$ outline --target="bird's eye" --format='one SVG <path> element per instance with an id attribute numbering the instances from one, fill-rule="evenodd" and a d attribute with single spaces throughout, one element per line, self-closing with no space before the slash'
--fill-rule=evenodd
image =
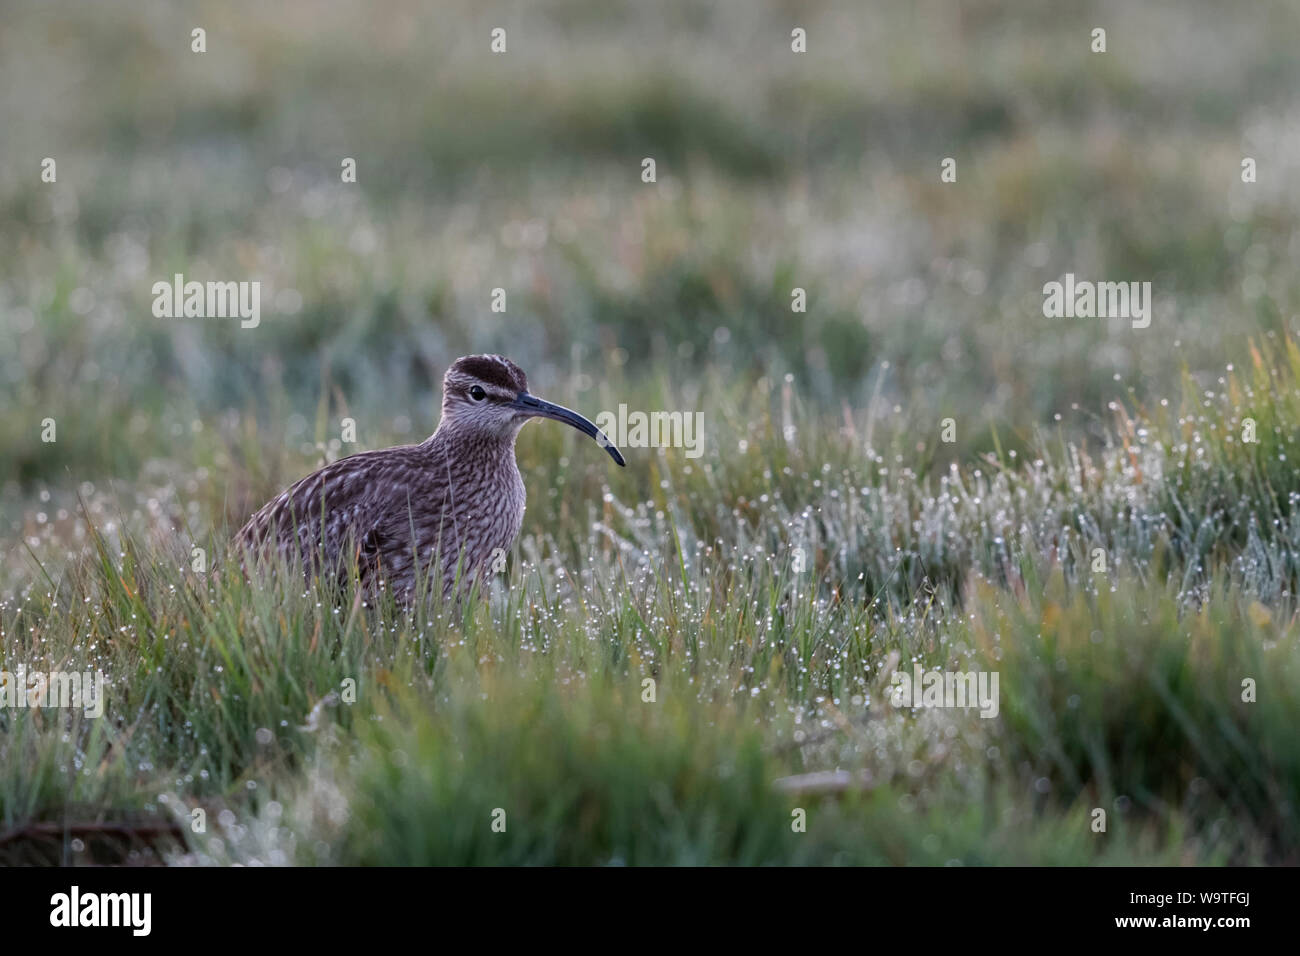
<path id="1" fill-rule="evenodd" d="M 486 397 L 486 392 L 481 386 L 475 385 L 470 388 L 469 393 L 470 397 L 475 401 L 483 401 Z"/>

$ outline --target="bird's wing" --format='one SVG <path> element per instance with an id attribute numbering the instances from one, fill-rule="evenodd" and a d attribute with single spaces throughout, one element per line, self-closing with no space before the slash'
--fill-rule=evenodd
<path id="1" fill-rule="evenodd" d="M 390 477 L 383 508 L 376 512 L 358 539 L 358 555 L 363 583 L 372 584 L 379 580 L 415 588 L 417 578 L 427 575 L 438 558 L 437 548 L 442 535 L 449 541 L 454 540 L 452 527 L 441 527 L 450 515 L 447 480 L 435 469 L 429 470 L 421 461 L 420 466 Z"/>
<path id="2" fill-rule="evenodd" d="M 422 461 L 405 447 L 366 452 L 338 460 L 301 479 L 258 511 L 235 537 L 236 546 L 261 552 L 272 547 L 290 556 L 296 552 L 313 567 L 321 556 L 330 564 L 352 555 L 366 560 L 390 552 L 411 536 L 401 530 L 409 527 L 407 501 L 428 499 L 432 477 Z"/>

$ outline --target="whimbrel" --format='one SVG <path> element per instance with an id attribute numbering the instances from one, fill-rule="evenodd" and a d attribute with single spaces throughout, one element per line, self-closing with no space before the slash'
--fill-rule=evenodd
<path id="1" fill-rule="evenodd" d="M 520 530 L 525 508 L 525 488 L 515 460 L 515 440 L 523 425 L 533 418 L 548 418 L 569 424 L 596 440 L 621 467 L 626 463 L 620 452 L 592 422 L 575 412 L 531 395 L 522 369 L 499 355 L 472 355 L 455 360 L 444 375 L 441 421 L 433 435 L 422 443 L 366 452 L 340 459 L 299 480 L 253 515 L 235 538 L 235 545 L 247 556 L 274 550 L 286 558 L 301 559 L 308 572 L 345 573 L 348 559 L 355 555 L 363 586 L 374 587 L 380 582 L 400 599 L 409 600 L 417 589 L 417 578 L 441 565 L 443 594 L 451 594 L 457 580 L 465 585 L 508 550 Z"/>

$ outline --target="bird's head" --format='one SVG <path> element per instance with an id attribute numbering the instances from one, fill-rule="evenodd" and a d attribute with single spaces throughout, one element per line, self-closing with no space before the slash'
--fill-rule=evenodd
<path id="1" fill-rule="evenodd" d="M 448 368 L 443 381 L 442 415 L 444 424 L 471 432 L 513 438 L 526 422 L 534 418 L 548 418 L 568 424 L 592 438 L 606 450 L 619 466 L 626 465 L 620 452 L 592 422 L 574 411 L 536 397 L 529 393 L 526 375 L 516 364 L 499 355 L 473 355 L 459 358 Z"/>

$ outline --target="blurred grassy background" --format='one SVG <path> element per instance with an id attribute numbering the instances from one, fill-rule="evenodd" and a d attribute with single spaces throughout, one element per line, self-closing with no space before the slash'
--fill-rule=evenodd
<path id="1" fill-rule="evenodd" d="M 1211 3 L 1022 5 L 1000 2 L 625 4 L 385 4 L 228 3 L 96 5 L 9 2 L 0 47 L 0 222 L 0 398 L 0 482 L 10 503 L 23 486 L 133 475 L 148 458 L 186 456 L 194 427 L 218 428 L 222 411 L 259 412 L 273 448 L 311 440 L 319 402 L 358 418 L 363 445 L 423 436 L 435 426 L 437 381 L 449 358 L 474 350 L 507 351 L 532 373 L 537 388 L 595 411 L 625 399 L 649 408 L 645 384 L 668 382 L 687 397 L 793 373 L 800 396 L 834 415 L 873 396 L 888 425 L 927 441 L 947 414 L 959 419 L 957 453 L 988 446 L 989 423 L 1021 434 L 1060 415 L 1067 430 L 1092 431 L 1108 400 L 1132 384 L 1145 396 L 1168 394 L 1182 365 L 1213 375 L 1246 332 L 1294 325 L 1300 293 L 1297 194 L 1300 62 L 1291 49 L 1300 15 L 1293 3 L 1253 4 L 1249 15 Z M 1124 321 L 1043 319 L 1041 286 L 1070 270 L 1080 277 L 1152 281 L 1158 305 L 1152 328 L 1133 331 Z M 173 275 L 263 281 L 263 324 L 245 331 L 234 321 L 154 319 L 151 282 Z M 59 421 L 58 446 L 40 445 L 39 420 Z M 1106 26 L 1110 52 L 1089 52 L 1089 29 Z M 1241 156 L 1258 159 L 1259 183 L 1240 183 Z M 508 29 L 508 54 L 488 51 L 492 26 Z M 659 183 L 640 183 L 641 157 L 657 158 Z M 58 160 L 58 184 L 39 183 L 42 157 Z M 939 161 L 957 158 L 958 183 L 939 183 Z M 790 29 L 808 30 L 809 53 L 790 53 Z M 343 156 L 358 160 L 359 183 L 339 182 Z M 793 286 L 808 289 L 808 314 L 790 313 Z M 190 52 L 192 26 L 208 30 L 208 53 Z M 507 314 L 489 311 L 491 288 L 508 290 Z"/>

